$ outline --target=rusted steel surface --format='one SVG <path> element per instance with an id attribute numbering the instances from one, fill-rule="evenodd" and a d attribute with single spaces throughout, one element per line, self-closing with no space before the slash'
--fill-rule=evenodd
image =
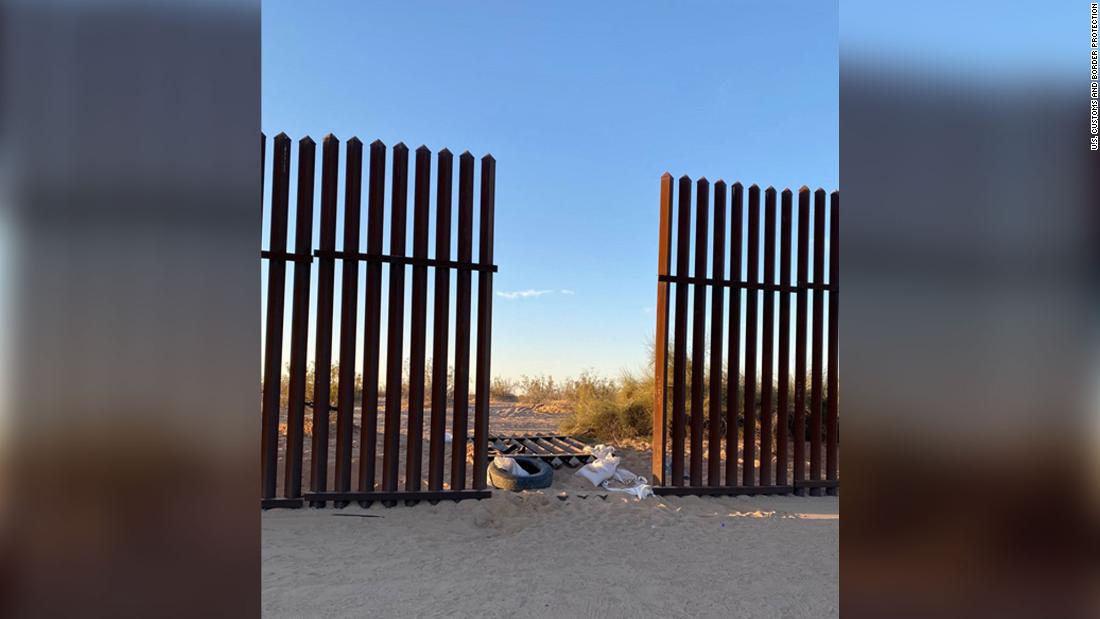
<path id="1" fill-rule="evenodd" d="M 681 281 L 676 284 L 676 295 L 673 355 L 672 439 L 671 485 L 683 485 L 684 450 L 686 405 L 687 323 L 688 283 Z M 689 254 L 691 186 L 690 178 L 684 176 L 679 179 L 679 191 L 677 213 L 676 275 L 680 277 L 688 276 Z"/>
<path id="2" fill-rule="evenodd" d="M 432 375 L 431 413 L 429 447 L 429 474 L 428 486 L 431 491 L 442 490 L 444 474 L 446 414 L 447 404 L 450 271 L 448 267 L 440 267 L 435 269 L 433 324 Z M 450 260 L 452 173 L 453 163 L 451 151 L 444 149 L 437 154 L 436 228 L 435 259 L 440 260 Z"/>
<path id="3" fill-rule="evenodd" d="M 354 414 L 356 333 L 358 288 L 358 261 L 347 257 L 342 262 L 342 273 L 338 388 L 337 433 L 334 489 L 341 492 L 349 491 L 351 483 L 353 415 Z M 362 161 L 362 142 L 353 136 L 346 145 L 346 157 L 343 249 L 347 252 L 358 251 L 359 238 Z"/>
<path id="4" fill-rule="evenodd" d="M 370 145 L 365 252 L 360 246 L 360 207 L 363 174 L 362 143 L 353 137 L 346 145 L 344 208 L 338 209 L 337 190 L 340 143 L 332 134 L 322 144 L 318 246 L 313 250 L 313 219 L 316 148 L 309 136 L 300 140 L 294 251 L 287 252 L 290 140 L 282 133 L 273 140 L 272 197 L 264 205 L 271 221 L 270 240 L 260 257 L 268 263 L 269 284 L 265 330 L 264 385 L 261 402 L 261 508 L 314 506 L 383 502 L 476 498 L 490 496 L 484 489 L 491 353 L 493 249 L 493 224 L 495 208 L 495 161 L 490 154 L 482 158 L 478 263 L 472 261 L 474 179 L 473 156 L 466 152 L 460 159 L 458 260 L 450 257 L 452 155 L 445 149 L 438 154 L 435 257 L 428 257 L 431 210 L 431 152 L 424 146 L 416 151 L 411 255 L 407 254 L 408 149 L 403 145 L 394 146 L 389 253 L 382 253 L 386 182 L 386 146 L 378 140 Z M 444 489 L 448 382 L 449 278 L 451 270 L 458 272 L 458 310 L 453 330 L 456 341 L 456 409 L 451 485 Z M 478 299 L 474 436 L 481 444 L 475 447 L 473 490 L 466 490 L 466 432 L 470 369 L 471 272 L 478 272 Z M 360 263 L 366 268 L 358 491 L 352 491 L 353 446 Z M 376 491 L 376 472 L 383 265 L 388 265 L 387 368 L 381 482 L 381 491 Z M 294 263 L 286 419 L 286 449 L 279 450 L 281 364 L 287 263 Z M 431 418 L 428 440 L 428 491 L 422 491 L 425 411 L 427 406 L 428 282 L 434 281 Z M 402 429 L 402 390 L 405 268 L 412 269 L 407 426 Z M 312 394 L 305 393 L 312 264 L 318 268 L 314 360 L 316 369 Z M 336 403 L 330 402 L 330 367 L 333 361 L 335 262 L 342 264 Z M 313 407 L 309 492 L 302 493 L 306 406 Z M 535 447 L 562 462 L 572 461 L 569 443 L 557 437 Z M 329 411 L 336 410 L 335 470 L 329 492 Z M 343 245 L 337 251 L 336 240 L 339 217 L 343 218 Z M 399 468 L 404 463 L 404 483 L 398 488 Z M 261 166 L 261 183 L 266 182 L 266 166 Z M 280 497 L 278 471 L 284 472 Z"/>
<path id="5" fill-rule="evenodd" d="M 722 395 L 723 367 L 723 308 L 725 301 L 725 287 L 713 286 L 711 292 L 711 321 L 709 398 L 707 474 L 707 485 L 712 486 L 721 486 L 721 426 L 723 418 L 723 399 Z M 726 184 L 720 180 L 714 184 L 713 250 L 712 257 L 712 278 L 720 280 L 725 278 L 725 242 Z"/>
<path id="6" fill-rule="evenodd" d="M 358 490 L 362 492 L 374 491 L 376 482 L 376 468 L 380 359 L 382 262 L 368 261 L 365 266 L 365 312 L 363 343 L 363 366 L 361 412 L 359 478 Z M 370 146 L 368 203 L 367 220 L 367 251 L 372 254 L 381 254 L 383 245 L 383 226 L 385 203 L 385 188 L 386 146 L 376 139 Z"/>
<path id="7" fill-rule="evenodd" d="M 510 455 L 515 455 L 522 454 L 541 459 L 547 462 L 552 468 L 557 469 L 561 467 L 563 463 L 562 456 L 554 446 L 553 444 L 547 441 L 541 441 L 536 437 L 524 435 L 518 438 L 513 439 L 513 444 L 519 448 Z M 488 453 L 492 453 L 491 447 Z M 493 441 L 488 443 L 492 445 Z"/>
<path id="8" fill-rule="evenodd" d="M 807 292 L 808 275 L 810 198 L 809 189 L 803 186 L 798 193 L 797 280 L 799 288 L 796 299 L 795 367 L 793 445 L 793 480 L 796 485 L 806 479 L 806 462 L 805 447 L 806 431 L 805 426 L 806 384 Z M 798 494 L 804 494 L 804 490 L 799 489 Z"/>
<path id="9" fill-rule="evenodd" d="M 489 270 L 478 270 L 478 296 L 477 331 L 475 380 L 476 387 L 475 398 L 473 488 L 477 490 L 484 489 L 486 484 L 487 465 L 486 461 L 491 374 L 491 344 L 493 289 L 493 272 Z M 493 263 L 495 203 L 495 185 L 496 161 L 490 154 L 482 157 L 480 202 L 479 264 L 488 265 Z"/>
<path id="10" fill-rule="evenodd" d="M 685 486 L 681 487 L 671 487 L 665 486 L 652 488 L 656 496 L 725 496 L 748 495 L 767 495 L 790 494 L 795 489 L 791 486 L 755 486 L 728 486 L 712 487 L 708 486 L 694 487 Z"/>
<path id="11" fill-rule="evenodd" d="M 774 384 L 774 312 L 775 290 L 764 290 L 762 294 L 763 300 L 762 314 L 761 397 L 760 422 L 761 420 L 759 484 L 768 487 L 772 482 L 772 424 Z M 763 283 L 775 284 L 775 238 L 776 216 L 776 190 L 770 186 L 765 192 L 764 256 Z"/>
<path id="12" fill-rule="evenodd" d="M 790 329 L 791 317 L 790 292 L 782 292 L 779 296 L 778 369 L 777 391 L 776 444 L 776 485 L 786 485 L 788 481 L 789 443 L 790 371 Z M 781 193 L 780 238 L 780 266 L 778 276 L 778 283 L 784 286 L 790 285 L 791 271 L 792 193 L 788 188 Z"/>
<path id="13" fill-rule="evenodd" d="M 699 486 L 703 484 L 703 450 L 704 406 L 705 398 L 706 286 L 701 284 L 693 284 L 692 319 L 692 356 L 691 387 L 690 486 Z M 696 182 L 696 215 L 694 277 L 698 279 L 707 277 L 707 249 L 709 198 L 709 182 L 704 178 Z"/>
<path id="14" fill-rule="evenodd" d="M 383 445 L 382 491 L 393 492 L 397 490 L 400 449 L 400 428 L 402 399 L 403 333 L 405 305 L 405 266 L 389 265 L 385 407 Z M 406 243 L 408 176 L 408 149 L 402 142 L 393 147 L 390 236 L 389 254 L 395 256 L 404 256 Z"/>
<path id="15" fill-rule="evenodd" d="M 267 141 L 265 133 L 261 132 L 260 153 L 260 194 L 263 196 L 265 185 L 264 180 L 265 182 L 266 150 L 266 143 Z M 264 206 L 263 198 L 261 198 L 261 217 L 264 210 L 263 206 Z"/>
<path id="16" fill-rule="evenodd" d="M 726 215 L 726 185 L 714 183 L 713 227 L 708 226 L 710 188 L 704 178 L 696 182 L 694 236 L 691 231 L 692 181 L 686 176 L 680 178 L 676 230 L 676 271 L 670 274 L 672 217 L 671 175 L 662 176 L 658 277 L 658 310 L 655 379 L 653 478 L 660 495 L 718 494 L 835 493 L 838 486 L 838 398 L 822 396 L 839 393 L 836 309 L 839 193 L 833 193 L 825 226 L 825 191 L 816 191 L 817 209 L 812 206 L 808 188 L 800 188 L 796 214 L 791 190 L 766 189 L 762 205 L 758 185 L 749 187 L 747 205 L 741 183 L 730 185 L 729 236 L 729 275 L 725 273 Z M 668 341 L 668 286 L 677 286 L 672 341 Z M 710 355 L 706 355 L 706 289 L 710 287 Z M 826 235 L 829 239 L 828 282 L 824 275 Z M 825 292 L 829 293 L 828 327 L 824 319 Z M 672 441 L 664 442 L 665 423 L 672 427 Z M 688 255 L 694 255 L 693 273 L 687 273 Z M 674 353 L 669 374 L 667 354 L 670 345 Z M 706 270 L 708 248 L 712 265 L 709 277 Z M 689 458 L 688 476 L 684 474 L 684 456 Z M 692 286 L 692 304 L 688 311 L 688 289 Z M 664 404 L 671 385 L 671 407 Z M 812 250 L 813 280 L 808 277 Z M 792 355 L 792 321 L 794 325 L 794 359 Z M 691 359 L 687 359 L 689 328 Z M 727 319 L 725 291 L 729 290 Z"/>
<path id="17" fill-rule="evenodd" d="M 314 492 L 323 492 L 327 490 L 330 398 L 330 373 L 324 369 L 330 367 L 332 358 L 332 339 L 335 260 L 331 257 L 318 257 L 317 307 L 315 347 L 315 380 L 314 384 L 310 490 Z M 339 140 L 330 133 L 323 141 L 319 248 L 323 251 L 334 251 L 336 239 L 337 191 L 339 156 Z"/>
<path id="18" fill-rule="evenodd" d="M 808 480 L 806 481 L 799 482 L 794 486 L 797 488 L 808 488 L 827 489 L 832 488 L 834 489 L 839 487 L 839 480 Z"/>
<path id="19" fill-rule="evenodd" d="M 567 444 L 571 446 L 576 449 L 583 451 L 586 447 L 586 445 L 580 441 L 570 436 L 556 436 L 555 439 Z"/>
<path id="20" fill-rule="evenodd" d="M 466 465 L 466 446 L 468 418 L 470 336 L 471 312 L 471 276 L 469 270 L 459 270 L 456 276 L 456 298 L 453 430 L 450 488 L 454 490 L 465 489 Z M 474 157 L 468 152 L 463 152 L 459 158 L 458 234 L 457 251 L 459 263 L 472 261 Z"/>
<path id="21" fill-rule="evenodd" d="M 277 259 L 268 259 L 268 279 L 262 398 L 261 405 L 261 489 L 263 499 L 272 498 L 276 495 L 278 459 L 278 427 L 280 412 L 281 366 L 282 352 L 286 261 Z M 286 254 L 289 189 L 290 139 L 284 132 L 274 137 L 273 162 L 272 205 L 269 224 L 269 252 L 276 254 Z"/>
<path id="22" fill-rule="evenodd" d="M 758 290 L 749 288 L 747 295 L 745 318 L 745 362 L 744 385 L 744 429 L 742 449 L 743 456 L 742 469 L 742 485 L 751 486 L 756 484 L 755 468 L 756 448 L 756 407 L 757 365 L 757 337 L 759 329 L 758 312 Z M 760 194 L 759 187 L 755 184 L 749 187 L 748 198 L 748 232 L 746 262 L 747 266 L 746 279 L 749 284 L 756 284 L 759 280 L 759 234 Z"/>
<path id="23" fill-rule="evenodd" d="M 288 395 L 288 404 L 284 487 L 286 498 L 297 498 L 301 497 L 304 419 L 306 394 L 306 375 L 310 294 L 311 262 L 296 261 L 294 265 Z M 299 148 L 296 209 L 295 216 L 295 254 L 309 256 L 312 249 L 313 199 L 315 159 L 315 143 L 308 136 L 299 140 Z"/>
<path id="24" fill-rule="evenodd" d="M 406 490 L 413 491 L 421 489 L 422 438 L 425 395 L 427 292 L 427 266 L 412 266 L 411 325 L 409 363 L 409 390 L 407 426 L 406 465 Z M 425 145 L 416 149 L 415 164 L 413 229 L 413 257 L 427 258 L 430 193 L 431 153 Z"/>
<path id="25" fill-rule="evenodd" d="M 839 242 L 839 191 L 831 194 L 830 208 L 829 297 L 828 342 L 827 348 L 828 360 L 827 391 L 828 399 L 826 425 L 826 479 L 832 481 L 838 479 L 838 420 L 839 398 L 838 339 Z M 828 487 L 827 494 L 836 494 L 835 487 Z"/>
<path id="26" fill-rule="evenodd" d="M 665 479 L 668 393 L 667 386 L 668 364 L 667 352 L 668 347 L 669 307 L 669 283 L 658 279 L 657 286 L 655 350 L 655 370 L 657 374 L 654 392 L 654 418 L 652 432 L 652 453 L 651 478 L 655 484 L 660 484 Z M 666 172 L 660 180 L 658 270 L 658 277 L 669 275 L 671 262 L 672 176 Z"/>
<path id="27" fill-rule="evenodd" d="M 572 437 L 560 435 L 527 434 L 505 435 L 490 434 L 487 441 L 487 459 L 491 459 L 498 455 L 521 456 L 538 458 L 546 461 L 554 468 L 558 468 L 563 464 L 570 467 L 576 467 L 588 462 L 594 457 L 584 450 L 584 445 Z"/>
<path id="28" fill-rule="evenodd" d="M 819 188 L 814 194 L 814 231 L 813 254 L 813 297 L 811 367 L 811 397 L 809 426 L 810 430 L 810 465 L 809 480 L 816 481 L 821 480 L 821 429 L 823 366 L 823 333 L 824 329 L 823 298 L 823 291 L 819 285 L 824 281 L 824 257 L 825 192 Z M 821 495 L 821 488 L 811 488 L 811 495 Z"/>
<path id="29" fill-rule="evenodd" d="M 726 410 L 726 433 L 725 442 L 726 450 L 725 485 L 730 486 L 738 485 L 738 422 L 741 399 L 740 378 L 742 368 L 741 347 L 742 313 L 741 309 L 743 293 L 741 288 L 733 286 L 730 290 L 730 309 L 728 346 Z M 730 276 L 732 280 L 742 281 L 743 230 L 744 208 L 743 185 L 739 182 L 732 184 L 730 238 Z"/>
<path id="30" fill-rule="evenodd" d="M 435 491 L 408 491 L 402 490 L 390 492 L 383 491 L 369 492 L 341 492 L 307 493 L 304 498 L 312 503 L 323 504 L 331 501 L 337 505 L 346 504 L 353 501 L 363 504 L 371 504 L 377 501 L 389 507 L 396 505 L 398 501 L 413 502 L 426 501 L 437 502 L 441 500 L 477 500 L 489 498 L 493 495 L 490 490 L 467 490 L 455 491 L 451 490 Z"/>

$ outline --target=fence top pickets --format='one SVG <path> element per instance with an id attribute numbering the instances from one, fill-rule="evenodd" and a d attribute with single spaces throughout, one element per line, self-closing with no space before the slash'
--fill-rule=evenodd
<path id="1" fill-rule="evenodd" d="M 657 275 L 660 282 L 683 283 L 710 286 L 718 285 L 727 287 L 782 292 L 796 292 L 800 289 L 829 291 L 834 290 L 833 283 L 828 281 L 816 282 L 807 277 L 807 281 L 794 284 L 753 281 L 733 276 L 721 279 L 706 277 L 699 277 L 693 274 L 681 275 L 672 272 Z M 808 198 L 812 193 L 816 201 L 818 193 L 830 196 L 839 196 L 839 189 L 827 193 L 822 187 L 812 190 L 803 184 L 797 191 L 800 195 L 805 194 Z M 768 193 L 793 196 L 794 192 L 789 188 L 778 190 L 769 184 L 763 191 L 766 200 Z M 737 181 L 728 185 L 731 190 L 730 195 L 736 208 L 736 194 L 744 190 L 743 182 Z M 761 189 L 759 185 L 754 183 L 748 187 L 749 191 L 759 194 Z M 686 174 L 679 177 L 681 183 L 690 183 L 690 177 Z M 715 188 L 725 181 L 717 180 L 710 187 Z M 664 172 L 661 178 L 673 178 L 669 172 Z M 706 182 L 706 177 L 699 177 L 698 182 Z M 690 241 L 695 241 L 694 236 L 690 236 Z M 763 266 L 762 260 L 759 266 Z M 736 256 L 742 258 L 747 256 Z"/>
<path id="2" fill-rule="evenodd" d="M 365 252 L 358 251 L 314 249 L 311 253 L 306 254 L 284 251 L 261 250 L 261 259 L 295 262 L 312 262 L 314 258 L 325 258 L 417 266 L 479 271 L 499 272 L 498 265 L 477 260 L 451 260 L 438 257 L 431 258 L 408 256 L 394 256 L 387 253 Z M 323 137 L 323 150 L 339 146 L 340 139 L 331 132 Z M 372 151 L 387 149 L 386 144 L 379 138 L 369 144 L 368 148 Z M 345 142 L 345 149 L 349 146 L 362 146 L 362 141 L 354 136 Z M 490 152 L 480 157 L 483 163 L 495 164 L 495 158 Z M 459 156 L 460 160 L 476 161 L 476 157 L 467 150 Z M 285 132 L 281 132 L 272 139 L 280 142 L 291 140 Z M 444 146 L 437 154 L 448 158 L 453 156 L 452 151 Z M 315 144 L 310 136 L 306 135 L 299 139 L 299 144 Z M 402 142 L 398 142 L 391 149 L 408 151 L 408 147 Z M 425 145 L 417 147 L 416 152 L 432 153 L 431 149 Z"/>

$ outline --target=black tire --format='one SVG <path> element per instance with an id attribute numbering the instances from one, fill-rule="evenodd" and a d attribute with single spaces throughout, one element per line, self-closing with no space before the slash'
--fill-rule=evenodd
<path id="1" fill-rule="evenodd" d="M 526 476 L 517 476 L 496 466 L 491 460 L 488 469 L 490 479 L 493 485 L 497 488 L 505 490 L 517 491 L 539 489 L 550 487 L 553 479 L 553 471 L 549 465 L 538 458 L 524 457 L 515 457 L 514 459 L 519 465 L 533 474 Z"/>

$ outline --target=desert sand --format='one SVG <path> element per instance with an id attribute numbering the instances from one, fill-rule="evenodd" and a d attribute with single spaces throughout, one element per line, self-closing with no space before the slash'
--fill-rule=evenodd
<path id="1" fill-rule="evenodd" d="M 554 486 L 544 491 L 515 493 L 496 490 L 491 499 L 386 508 L 382 506 L 268 511 L 263 514 L 263 608 L 266 616 L 279 617 L 731 617 L 829 617 L 838 615 L 839 504 L 837 497 L 651 497 L 643 500 L 595 489 L 565 466 L 555 472 Z M 622 466 L 645 475 L 649 451 L 624 447 Z"/>

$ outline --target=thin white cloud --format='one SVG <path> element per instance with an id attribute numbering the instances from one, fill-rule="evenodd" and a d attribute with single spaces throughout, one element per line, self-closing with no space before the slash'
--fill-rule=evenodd
<path id="1" fill-rule="evenodd" d="M 564 295 L 575 295 L 575 291 L 570 289 L 562 289 L 561 288 L 560 293 Z"/>
<path id="2" fill-rule="evenodd" d="M 535 298 L 554 292 L 551 290 L 541 290 L 527 289 L 529 290 L 515 291 L 498 291 L 496 295 L 508 300 L 513 300 L 519 298 Z"/>

